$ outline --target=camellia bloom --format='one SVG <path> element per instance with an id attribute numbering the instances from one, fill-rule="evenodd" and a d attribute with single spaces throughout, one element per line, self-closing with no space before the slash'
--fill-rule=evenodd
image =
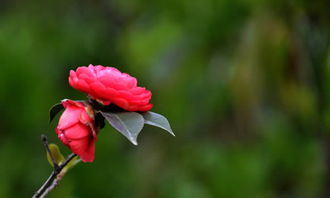
<path id="1" fill-rule="evenodd" d="M 57 135 L 62 142 L 64 144 L 74 153 L 80 156 L 81 160 L 85 162 L 91 162 L 94 160 L 95 144 L 97 138 L 96 133 L 96 129 L 94 119 L 94 112 L 90 106 L 81 102 L 74 101 L 65 99 L 67 100 L 62 100 L 62 104 L 65 109 L 59 120 L 56 130 Z"/>
<path id="2" fill-rule="evenodd" d="M 133 77 L 128 74 L 120 72 L 120 71 L 113 67 L 106 67 L 99 65 L 96 66 L 90 65 L 87 67 L 83 66 L 76 69 L 76 71 L 70 70 L 69 82 L 72 87 L 78 90 L 86 93 L 93 99 L 104 105 L 108 105 L 112 103 L 128 111 L 148 111 L 152 108 L 152 104 L 149 103 L 152 95 L 150 91 L 145 89 L 144 87 L 138 87 L 136 78 Z"/>

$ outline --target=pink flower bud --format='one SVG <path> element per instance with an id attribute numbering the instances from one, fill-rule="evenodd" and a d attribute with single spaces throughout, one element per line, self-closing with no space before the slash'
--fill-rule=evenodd
<path id="1" fill-rule="evenodd" d="M 64 144 L 74 153 L 80 156 L 81 160 L 85 162 L 91 162 L 94 160 L 95 144 L 96 140 L 97 140 L 95 123 L 94 120 L 94 112 L 90 106 L 81 102 L 74 101 L 65 99 L 61 102 L 65 109 L 59 120 L 56 130 L 57 135 L 62 142 Z"/>

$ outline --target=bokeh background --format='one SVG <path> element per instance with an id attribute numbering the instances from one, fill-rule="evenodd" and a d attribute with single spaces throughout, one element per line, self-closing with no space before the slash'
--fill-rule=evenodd
<path id="1" fill-rule="evenodd" d="M 0 198 L 31 197 L 51 172 L 40 138 L 41 133 L 47 134 L 51 142 L 59 144 L 63 153 L 69 154 L 69 150 L 59 142 L 54 131 L 56 121 L 48 127 L 48 109 L 63 98 L 84 99 L 85 95 L 71 88 L 67 81 L 69 70 L 81 65 L 98 64 L 113 66 L 138 78 L 140 86 L 145 86 L 153 92 L 154 111 L 167 116 L 177 136 L 174 138 L 160 129 L 147 126 L 139 136 L 139 146 L 135 147 L 120 134 L 108 126 L 99 134 L 95 162 L 80 164 L 69 172 L 54 191 L 50 193 L 49 198 L 88 198 L 92 197 L 135 198 L 299 198 L 330 197 L 330 44 L 330 3 L 326 0 L 154 0 L 0 0 Z"/>

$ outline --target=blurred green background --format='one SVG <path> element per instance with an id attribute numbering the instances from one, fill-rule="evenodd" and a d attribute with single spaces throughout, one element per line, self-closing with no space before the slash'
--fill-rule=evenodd
<path id="1" fill-rule="evenodd" d="M 0 107 L 1 111 L 0 128 L 0 198 L 31 197 L 51 172 L 40 138 L 41 133 L 47 134 L 51 142 L 58 143 L 65 154 L 69 154 L 69 150 L 59 142 L 54 130 L 56 122 L 48 126 L 48 109 L 63 98 L 84 99 L 85 95 L 69 87 L 67 79 L 70 70 L 82 65 L 97 64 L 113 66 L 138 78 L 140 86 L 145 86 L 153 92 L 154 111 L 167 116 L 177 136 L 173 138 L 160 129 L 147 126 L 139 136 L 139 146 L 135 147 L 120 134 L 108 126 L 99 134 L 96 151 L 96 160 L 92 163 L 81 163 L 69 172 L 49 197 L 78 198 L 103 197 L 124 198 L 299 198 L 330 197 L 330 40 L 330 3 L 326 0 L 148 0 L 0 0 Z"/>

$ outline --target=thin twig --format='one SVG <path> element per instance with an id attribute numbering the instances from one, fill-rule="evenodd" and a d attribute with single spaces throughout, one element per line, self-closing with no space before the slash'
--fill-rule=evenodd
<path id="1" fill-rule="evenodd" d="M 48 145 L 48 141 L 46 136 L 44 134 L 42 137 L 42 140 L 45 146 L 47 151 L 50 155 L 52 159 L 53 165 L 54 163 L 54 168 L 51 174 L 47 180 L 45 182 L 33 196 L 32 198 L 42 198 L 48 194 L 51 190 L 55 188 L 63 176 L 64 175 L 60 175 L 64 167 L 76 156 L 78 156 L 76 154 L 72 153 L 66 158 L 64 162 L 58 165 L 55 161 L 54 158 L 51 153 Z"/>
<path id="2" fill-rule="evenodd" d="M 42 143 L 43 141 L 44 146 L 46 149 L 46 150 L 50 157 L 53 163 L 54 169 L 58 169 L 58 165 L 56 161 L 54 156 L 53 155 L 53 154 L 50 150 L 47 136 L 43 134 L 41 136 Z"/>

